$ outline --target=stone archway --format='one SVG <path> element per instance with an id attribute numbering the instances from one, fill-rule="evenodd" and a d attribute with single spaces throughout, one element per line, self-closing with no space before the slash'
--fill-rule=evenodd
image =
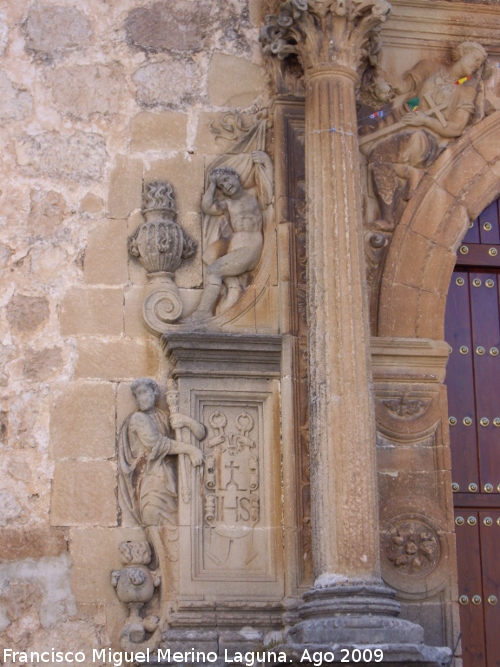
<path id="1" fill-rule="evenodd" d="M 444 152 L 424 176 L 413 194 L 395 231 L 383 273 L 379 309 L 378 336 L 444 339 L 444 318 L 448 288 L 456 258 L 456 252 L 470 222 L 500 194 L 500 112 L 496 112 L 473 127 L 468 134 Z"/>

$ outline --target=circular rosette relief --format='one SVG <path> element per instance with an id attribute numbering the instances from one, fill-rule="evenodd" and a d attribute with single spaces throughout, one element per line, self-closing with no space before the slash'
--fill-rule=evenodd
<path id="1" fill-rule="evenodd" d="M 178 294 L 174 291 L 165 289 L 161 289 L 152 293 L 146 297 L 143 306 L 143 316 L 147 326 L 155 332 L 163 333 L 168 330 L 168 326 L 178 320 L 181 316 L 183 307 L 182 302 Z"/>
<path id="2" fill-rule="evenodd" d="M 426 598 L 431 592 L 436 592 L 442 585 L 445 574 L 441 565 L 447 559 L 442 557 L 447 551 L 447 545 L 443 544 L 438 528 L 425 518 L 421 517 L 401 516 L 394 519 L 388 526 L 382 537 L 382 559 L 383 577 L 386 582 L 398 590 L 413 594 L 425 594 Z"/>

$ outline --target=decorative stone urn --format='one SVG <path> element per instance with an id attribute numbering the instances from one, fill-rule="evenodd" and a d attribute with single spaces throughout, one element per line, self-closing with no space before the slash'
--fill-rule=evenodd
<path id="1" fill-rule="evenodd" d="M 154 333 L 161 333 L 168 329 L 168 325 L 179 319 L 182 313 L 182 303 L 177 285 L 174 280 L 174 274 L 181 264 L 182 260 L 193 256 L 196 251 L 196 243 L 188 237 L 175 220 L 176 214 L 174 195 L 172 186 L 166 182 L 150 182 L 144 186 L 142 212 L 145 222 L 129 237 L 128 246 L 130 255 L 137 258 L 146 270 L 148 282 L 145 288 L 145 297 L 143 305 L 143 316 L 147 327 Z"/>
<path id="2" fill-rule="evenodd" d="M 117 596 L 120 601 L 128 605 L 129 609 L 129 616 L 121 632 L 122 644 L 139 644 L 145 641 L 146 633 L 154 633 L 158 626 L 158 617 L 152 616 L 141 617 L 140 612 L 144 605 L 152 599 L 156 588 L 160 583 L 160 575 L 151 571 L 147 566 L 151 560 L 151 550 L 148 542 L 129 542 L 123 543 L 120 547 L 121 560 L 126 567 L 120 570 L 111 572 L 111 583 L 115 587 Z"/>

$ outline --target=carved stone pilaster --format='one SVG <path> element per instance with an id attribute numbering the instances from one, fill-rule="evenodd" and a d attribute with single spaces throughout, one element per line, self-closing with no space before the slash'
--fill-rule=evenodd
<path id="1" fill-rule="evenodd" d="M 356 110 L 356 87 L 372 41 L 391 10 L 386 0 L 326 0 L 292 0 L 281 5 L 279 15 L 269 17 L 260 37 L 266 52 L 282 59 L 294 54 L 304 68 L 306 89 L 306 151 L 308 280 L 309 416 L 311 479 L 312 544 L 315 581 L 299 609 L 300 622 L 289 631 L 289 646 L 298 658 L 304 646 L 331 647 L 331 643 L 403 645 L 405 650 L 386 651 L 387 663 L 442 663 L 450 657 L 448 649 L 436 649 L 432 657 L 424 658 L 423 629 L 397 617 L 401 609 L 394 592 L 382 582 L 380 571 L 376 461 L 376 438 L 370 354 L 368 301 L 367 297 Z"/>

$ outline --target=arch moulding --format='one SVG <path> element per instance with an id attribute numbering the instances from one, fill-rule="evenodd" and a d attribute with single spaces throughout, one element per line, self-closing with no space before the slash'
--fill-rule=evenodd
<path id="1" fill-rule="evenodd" d="M 424 176 L 413 194 L 395 231 L 383 273 L 379 308 L 378 335 L 382 337 L 428 338 L 439 340 L 444 339 L 444 321 L 447 293 L 456 259 L 456 252 L 472 220 L 500 194 L 500 111 L 495 113 L 477 124 L 454 145 L 445 150 Z"/>

